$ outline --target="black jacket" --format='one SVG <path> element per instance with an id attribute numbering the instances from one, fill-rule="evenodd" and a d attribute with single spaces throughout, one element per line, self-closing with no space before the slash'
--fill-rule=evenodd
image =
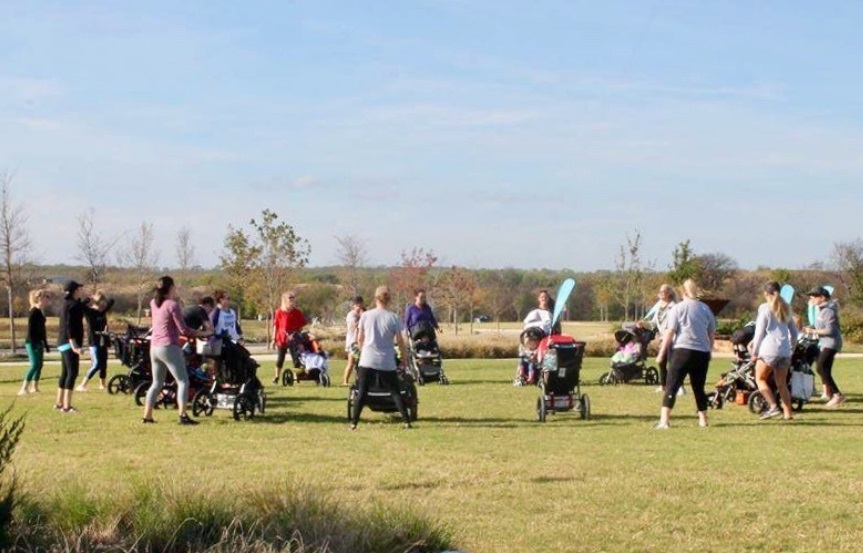
<path id="1" fill-rule="evenodd" d="M 83 302 L 71 298 L 64 300 L 60 316 L 59 336 L 58 345 L 68 344 L 70 341 L 74 341 L 75 346 L 83 347 L 84 329 L 83 323 L 85 306 Z"/>
<path id="2" fill-rule="evenodd" d="M 46 318 L 41 309 L 35 307 L 30 310 L 28 317 L 28 322 L 27 333 L 25 342 L 34 345 L 40 345 L 44 347 L 47 352 L 48 349 L 46 327 Z"/>
<path id="3" fill-rule="evenodd" d="M 109 299 L 104 310 L 87 306 L 84 307 L 84 314 L 88 324 L 88 332 L 89 344 L 92 346 L 107 346 L 106 338 L 101 333 L 107 330 L 108 326 L 108 319 L 107 314 L 114 305 L 114 299 Z"/>

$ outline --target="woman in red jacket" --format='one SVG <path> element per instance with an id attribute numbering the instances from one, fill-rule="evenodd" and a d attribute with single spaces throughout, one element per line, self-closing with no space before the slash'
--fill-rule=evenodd
<path id="1" fill-rule="evenodd" d="M 273 384 L 278 383 L 287 352 L 291 350 L 291 355 L 295 368 L 300 367 L 292 346 L 295 333 L 299 332 L 307 323 L 301 310 L 295 306 L 296 296 L 294 292 L 285 292 L 281 299 L 281 306 L 275 310 L 273 321 L 274 327 L 272 346 L 277 350 L 277 359 L 274 371 Z"/>

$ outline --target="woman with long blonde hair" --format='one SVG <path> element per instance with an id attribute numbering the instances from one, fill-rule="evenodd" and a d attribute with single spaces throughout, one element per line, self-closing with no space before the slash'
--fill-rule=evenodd
<path id="1" fill-rule="evenodd" d="M 698 411 L 698 426 L 707 427 L 706 413 L 708 402 L 705 390 L 706 379 L 714 343 L 716 325 L 714 316 L 709 307 L 699 299 L 701 292 L 694 280 L 688 278 L 683 285 L 683 299 L 670 310 L 667 317 L 667 326 L 660 347 L 656 363 L 660 365 L 668 358 L 668 377 L 661 410 L 660 420 L 656 429 L 669 429 L 669 420 L 678 391 L 688 375 Z"/>
<path id="2" fill-rule="evenodd" d="M 44 353 L 49 351 L 46 332 L 46 318 L 44 312 L 51 299 L 47 290 L 37 289 L 29 292 L 29 300 L 31 308 L 28 315 L 28 324 L 25 345 L 30 365 L 18 395 L 23 395 L 40 392 L 38 386 L 43 366 Z"/>
<path id="3" fill-rule="evenodd" d="M 769 405 L 769 409 L 760 416 L 763 420 L 783 415 L 786 420 L 792 419 L 791 398 L 787 383 L 792 356 L 798 333 L 793 320 L 790 307 L 781 296 L 779 283 L 772 281 L 766 284 L 763 291 L 766 302 L 759 306 L 752 346 L 753 357 L 756 361 L 756 382 L 759 390 Z M 782 402 L 782 409 L 779 408 L 768 381 L 772 374 Z"/>

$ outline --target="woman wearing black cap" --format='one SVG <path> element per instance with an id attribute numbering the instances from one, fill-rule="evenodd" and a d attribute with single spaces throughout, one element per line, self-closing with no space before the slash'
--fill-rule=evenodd
<path id="1" fill-rule="evenodd" d="M 75 281 L 70 281 L 65 288 L 64 300 L 60 315 L 58 350 L 61 354 L 61 360 L 62 364 L 56 403 L 53 409 L 66 413 L 76 413 L 77 409 L 71 405 L 72 395 L 79 370 L 80 356 L 84 335 L 84 304 L 80 301 L 83 286 Z"/>
<path id="2" fill-rule="evenodd" d="M 825 408 L 836 408 L 845 402 L 845 397 L 840 391 L 832 375 L 832 370 L 835 357 L 842 347 L 841 329 L 837 302 L 831 300 L 831 293 L 823 287 L 816 287 L 808 292 L 811 304 L 816 306 L 818 313 L 813 327 L 807 327 L 806 332 L 818 335 L 820 352 L 817 364 L 817 371 L 824 387 L 824 398 L 827 402 Z"/>

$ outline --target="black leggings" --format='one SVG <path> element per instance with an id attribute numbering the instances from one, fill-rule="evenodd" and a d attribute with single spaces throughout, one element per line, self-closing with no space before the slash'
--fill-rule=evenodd
<path id="1" fill-rule="evenodd" d="M 75 383 L 79 374 L 80 356 L 70 349 L 61 353 L 61 371 L 59 379 L 59 389 L 70 390 L 74 389 Z"/>
<path id="2" fill-rule="evenodd" d="M 659 381 L 662 388 L 665 389 L 668 378 L 668 361 L 667 357 L 662 359 L 662 360 L 659 364 Z"/>
<path id="3" fill-rule="evenodd" d="M 364 367 L 357 367 L 357 383 L 358 393 L 356 401 L 353 407 L 352 419 L 351 422 L 355 425 L 358 423 L 360 415 L 364 407 L 371 381 L 377 377 L 382 385 L 386 387 L 389 391 L 397 408 L 405 422 L 409 422 L 409 417 L 401 395 L 399 386 L 398 375 L 396 371 L 385 371 Z"/>
<path id="4" fill-rule="evenodd" d="M 824 385 L 827 386 L 832 394 L 839 394 L 841 393 L 832 375 L 832 370 L 834 361 L 837 351 L 829 348 L 822 348 L 819 354 L 817 365 L 817 371 Z"/>
<path id="5" fill-rule="evenodd" d="M 707 396 L 705 392 L 705 386 L 709 364 L 711 357 L 711 353 L 681 348 L 677 348 L 672 351 L 669 363 L 665 394 L 663 400 L 663 407 L 673 409 L 678 391 L 683 384 L 685 378 L 688 374 L 698 411 L 706 411 L 708 406 Z"/>
<path id="6" fill-rule="evenodd" d="M 277 353 L 276 368 L 280 370 L 283 368 L 287 353 L 290 351 L 291 357 L 295 369 L 300 367 L 299 359 L 294 348 L 285 347 L 277 347 Z"/>

